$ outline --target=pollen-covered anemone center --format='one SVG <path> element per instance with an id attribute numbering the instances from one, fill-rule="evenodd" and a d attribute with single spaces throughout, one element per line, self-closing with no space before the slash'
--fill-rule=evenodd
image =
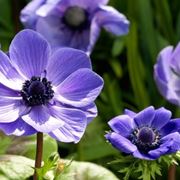
<path id="1" fill-rule="evenodd" d="M 160 136 L 157 130 L 154 129 L 149 127 L 141 127 L 143 128 L 136 129 L 132 132 L 129 138 L 133 144 L 135 144 L 138 148 L 138 149 L 144 153 L 146 153 L 151 150 L 156 149 L 160 144 Z"/>
<path id="2" fill-rule="evenodd" d="M 65 12 L 63 19 L 64 23 L 68 26 L 73 29 L 80 29 L 85 28 L 88 22 L 88 14 L 86 10 L 80 7 L 76 6 L 71 6 L 73 7 L 69 7 Z"/>
<path id="3" fill-rule="evenodd" d="M 49 100 L 53 98 L 54 94 L 54 90 L 53 92 L 51 82 L 46 79 L 47 78 L 42 78 L 33 76 L 30 80 L 25 81 L 25 83 L 24 83 L 21 91 L 21 95 L 24 101 L 27 106 L 33 106 L 46 104 Z"/>

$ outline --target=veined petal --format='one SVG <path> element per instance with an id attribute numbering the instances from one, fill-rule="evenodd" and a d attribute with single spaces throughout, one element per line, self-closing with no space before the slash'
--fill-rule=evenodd
<path id="1" fill-rule="evenodd" d="M 49 109 L 45 106 L 35 106 L 31 109 L 30 113 L 26 114 L 27 115 L 22 116 L 22 118 L 24 121 L 35 129 L 37 130 L 35 131 L 41 132 L 48 133 L 64 125 L 64 122 L 62 120 L 58 119 L 52 115 Z"/>
<path id="2" fill-rule="evenodd" d="M 13 100 L 15 99 L 1 97 L 0 100 L 0 123 L 7 123 L 15 121 L 22 115 L 23 115 L 23 114 L 28 112 L 29 108 L 28 108 L 22 104 L 21 100 Z"/>
<path id="3" fill-rule="evenodd" d="M 117 133 L 113 133 L 115 132 L 107 134 L 105 136 L 108 141 L 116 148 L 122 152 L 128 153 L 132 153 L 137 150 L 137 147 L 129 141 L 129 140 Z"/>
<path id="4" fill-rule="evenodd" d="M 85 114 L 87 118 L 87 122 L 89 123 L 97 116 L 98 110 L 97 112 L 97 108 L 95 104 L 96 103 L 93 103 L 85 107 L 80 108 L 80 110 L 82 110 Z"/>
<path id="5" fill-rule="evenodd" d="M 77 107 L 81 107 L 86 106 L 90 104 L 96 99 L 100 92 L 103 86 L 103 82 L 102 78 L 92 71 L 90 69 L 84 68 L 85 69 L 80 69 L 73 73 L 67 78 L 57 87 L 55 96 L 58 100 L 59 101 L 63 103 Z"/>
<path id="6" fill-rule="evenodd" d="M 135 115 L 134 120 L 138 127 L 141 127 L 145 125 L 145 126 L 150 125 L 151 125 L 151 123 L 154 118 L 155 114 L 155 110 L 153 106 L 149 106 L 151 107 L 146 108 L 142 111 L 136 114 L 136 117 Z"/>
<path id="7" fill-rule="evenodd" d="M 16 70 L 12 65 L 10 61 L 8 56 L 0 50 L 0 83 L 9 88 L 13 90 L 20 90 L 22 86 L 22 84 L 24 81 L 23 77 L 19 75 L 19 74 Z"/>
<path id="8" fill-rule="evenodd" d="M 15 98 L 18 97 L 16 98 L 20 97 L 19 91 L 17 91 L 8 87 L 7 87 L 4 85 L 0 83 L 0 97 L 5 97 L 9 98 L 7 97 L 12 98 L 13 97 Z"/>
<path id="9" fill-rule="evenodd" d="M 156 110 L 155 111 L 155 116 L 151 123 L 152 127 L 154 127 L 154 128 L 159 130 L 160 129 L 169 122 L 171 117 L 171 113 L 170 111 L 165 109 L 166 108 L 160 108 Z"/>
<path id="10" fill-rule="evenodd" d="M 91 69 L 91 67 L 90 58 L 82 51 L 69 48 L 61 48 L 54 53 L 51 58 L 49 64 L 47 68 L 47 78 L 56 86 L 60 84 L 62 82 L 71 74 L 81 68 L 87 68 Z"/>
<path id="11" fill-rule="evenodd" d="M 109 126 L 113 129 L 112 130 L 121 135 L 125 137 L 128 137 L 132 131 L 133 131 L 136 126 L 133 119 L 131 118 L 127 115 L 121 115 L 119 116 L 118 116 L 114 118 L 110 121 L 108 122 Z"/>
<path id="12" fill-rule="evenodd" d="M 56 129 L 49 133 L 49 135 L 61 142 L 73 142 L 77 143 L 81 138 L 83 135 L 87 125 L 87 119 L 85 114 L 81 111 L 76 109 L 68 108 L 64 108 L 56 106 L 56 107 L 54 106 L 52 110 L 54 115 L 58 118 L 62 120 L 64 123 L 64 125 L 59 128 Z"/>
<path id="13" fill-rule="evenodd" d="M 31 135 L 37 133 L 37 131 L 26 123 L 20 118 L 16 120 L 16 121 L 8 123 L 0 123 L 0 129 L 7 135 L 23 136 L 26 136 Z"/>
<path id="14" fill-rule="evenodd" d="M 30 30 L 23 30 L 15 36 L 10 46 L 10 51 L 9 51 L 11 62 L 13 65 L 18 71 L 20 73 L 27 79 L 28 78 L 29 79 L 33 76 L 41 76 L 44 71 L 46 68 L 50 54 L 50 48 L 48 43 L 47 42 L 41 35 L 34 31 Z"/>
<path id="15" fill-rule="evenodd" d="M 99 25 L 99 26 L 103 26 L 106 30 L 116 35 L 124 35 L 128 33 L 129 29 L 129 22 L 125 16 L 117 11 L 117 10 L 112 7 L 108 6 L 100 6 L 96 12 L 95 16 L 96 20 Z"/>

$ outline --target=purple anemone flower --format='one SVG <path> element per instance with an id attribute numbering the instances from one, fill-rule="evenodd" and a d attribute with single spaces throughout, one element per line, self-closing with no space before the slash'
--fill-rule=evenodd
<path id="1" fill-rule="evenodd" d="M 180 119 L 176 119 L 172 120 L 171 117 L 171 112 L 164 108 L 160 108 L 156 110 L 151 106 L 138 113 L 135 113 L 129 110 L 125 110 L 125 114 L 116 117 L 109 121 L 108 125 L 109 124 L 113 131 L 105 135 L 106 139 L 116 148 L 122 152 L 130 154 L 137 158 L 149 160 L 153 160 L 158 158 L 163 155 L 167 154 L 174 153 L 180 149 L 180 134 L 177 132 L 179 128 Z"/>
<path id="2" fill-rule="evenodd" d="M 82 51 L 69 48 L 62 48 L 52 53 L 49 45 L 45 39 L 37 32 L 30 30 L 24 30 L 17 34 L 10 45 L 8 56 L 0 50 L 0 128 L 6 135 L 15 135 L 19 136 L 24 135 L 31 135 L 38 132 L 48 133 L 49 135 L 58 140 L 64 142 L 78 142 L 82 136 L 88 123 L 97 115 L 97 110 L 94 101 L 99 94 L 103 86 L 103 82 L 102 78 L 92 71 L 89 57 Z"/>
<path id="3" fill-rule="evenodd" d="M 180 106 L 180 42 L 174 50 L 172 46 L 169 46 L 163 49 L 159 54 L 159 55 L 157 59 L 157 64 L 155 64 L 154 69 L 154 75 L 157 86 L 160 92 L 163 96 L 166 99 L 170 102 L 176 105 Z"/>
<path id="4" fill-rule="evenodd" d="M 108 2 L 108 0 L 33 0 L 22 10 L 21 15 L 21 20 L 25 27 L 33 29 L 41 33 L 51 44 L 53 48 L 64 47 L 71 47 L 85 51 L 90 53 L 99 35 L 101 27 L 103 27 L 108 31 L 116 35 L 123 35 L 128 33 L 129 26 L 129 22 L 124 15 L 120 13 L 112 7 L 106 5 Z"/>

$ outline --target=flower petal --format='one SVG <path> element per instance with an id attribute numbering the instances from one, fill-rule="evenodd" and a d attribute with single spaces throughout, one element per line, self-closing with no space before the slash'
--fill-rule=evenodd
<path id="1" fill-rule="evenodd" d="M 59 10 L 63 4 L 62 2 L 61 4 L 62 0 L 46 0 L 46 2 L 39 7 L 36 12 L 37 15 L 41 17 L 45 17 L 57 9 Z"/>
<path id="2" fill-rule="evenodd" d="M 90 41 L 90 32 L 89 28 L 81 32 L 77 32 L 79 31 L 73 33 L 73 37 L 72 35 L 71 39 L 69 43 L 69 46 L 73 48 L 82 50 L 83 51 L 87 52 Z"/>
<path id="3" fill-rule="evenodd" d="M 84 112 L 87 118 L 87 123 L 89 123 L 96 117 L 98 112 L 97 113 L 97 108 L 95 104 L 96 103 L 93 103 L 85 107 L 80 108 L 80 110 Z"/>
<path id="4" fill-rule="evenodd" d="M 52 56 L 49 64 L 47 68 L 47 78 L 56 86 L 60 84 L 63 81 L 71 74 L 81 68 L 91 68 L 90 58 L 83 52 L 79 50 L 77 50 L 70 48 L 62 48 L 58 50 L 52 55 Z"/>
<path id="5" fill-rule="evenodd" d="M 108 6 L 100 6 L 96 12 L 95 16 L 96 20 L 99 25 L 99 26 L 103 26 L 106 30 L 116 35 L 124 35 L 128 33 L 129 29 L 129 22 L 125 16 L 112 7 Z"/>
<path id="6" fill-rule="evenodd" d="M 172 46 L 169 46 L 165 48 L 159 53 L 157 60 L 157 64 L 153 67 L 155 68 L 155 73 L 157 74 L 158 78 L 165 82 L 168 82 L 171 78 L 171 72 L 170 65 L 172 56 L 173 48 Z"/>
<path id="7" fill-rule="evenodd" d="M 57 15 L 59 16 L 54 15 L 50 15 L 48 16 L 43 18 L 39 17 L 36 26 L 36 31 L 42 34 L 48 41 L 50 43 L 53 50 L 53 51 L 59 48 L 60 47 L 70 47 L 70 43 L 73 36 L 73 32 L 66 27 L 61 20 L 61 16 Z"/>
<path id="8" fill-rule="evenodd" d="M 36 30 L 44 36 L 50 43 L 53 50 L 57 50 L 60 47 L 69 47 L 82 50 L 85 51 L 87 51 L 90 40 L 90 28 L 88 28 L 82 31 L 74 31 L 69 28 L 62 22 L 62 18 L 59 14 L 57 15 L 50 15 L 46 17 L 38 19 L 36 27 Z"/>
<path id="9" fill-rule="evenodd" d="M 0 97 L 8 97 L 6 98 L 10 97 L 9 98 L 15 97 L 19 97 L 19 91 L 14 90 L 7 87 L 0 83 Z"/>
<path id="10" fill-rule="evenodd" d="M 150 150 L 148 154 L 156 158 L 161 157 L 159 156 L 165 155 L 170 153 L 174 153 L 179 150 L 180 150 L 180 134 L 177 132 L 170 134 L 166 136 L 161 139 L 162 143 L 159 148 L 151 151 Z"/>
<path id="11" fill-rule="evenodd" d="M 134 112 L 128 109 L 125 109 L 124 112 L 124 114 L 130 116 L 128 117 L 134 118 L 135 117 L 137 113 Z"/>
<path id="12" fill-rule="evenodd" d="M 8 123 L 0 123 L 0 129 L 7 135 L 23 136 L 26 136 L 31 135 L 37 133 L 37 131 L 26 123 L 20 118 L 16 120 L 16 121 Z"/>
<path id="13" fill-rule="evenodd" d="M 28 111 L 28 108 L 22 104 L 23 103 L 19 100 L 16 100 L 8 98 L 5 98 L 1 97 L 0 100 L 0 123 L 7 123 L 12 122 L 18 119 L 20 116 Z"/>
<path id="14" fill-rule="evenodd" d="M 38 9 L 39 8 L 47 1 L 45 0 L 34 0 L 32 1 L 26 6 L 25 7 L 21 12 L 20 18 L 22 23 L 24 24 L 26 28 L 28 28 L 35 29 L 35 25 L 38 17 L 36 13 L 36 12 Z"/>
<path id="15" fill-rule="evenodd" d="M 160 133 L 162 137 L 174 132 L 176 132 L 180 130 L 180 118 L 176 118 L 178 119 L 173 119 L 171 120 L 164 126 L 160 129 Z"/>
<path id="16" fill-rule="evenodd" d="M 29 114 L 22 116 L 22 118 L 25 122 L 31 126 L 39 132 L 49 133 L 50 132 L 64 125 L 64 122 L 62 120 L 55 118 L 57 117 L 51 116 L 55 114 L 51 114 L 50 109 L 45 106 L 33 106 Z"/>
<path id="17" fill-rule="evenodd" d="M 180 57 L 180 44 L 179 42 L 175 49 L 172 55 L 171 66 L 176 72 L 176 73 L 180 74 L 180 65 L 179 61 Z"/>
<path id="18" fill-rule="evenodd" d="M 82 7 L 91 11 L 94 11 L 98 6 L 107 4 L 109 0 L 93 0 L 95 1 L 89 0 L 68 0 L 69 1 L 69 6 L 78 6 Z M 68 1 L 66 0 L 64 0 L 66 1 Z"/>
<path id="19" fill-rule="evenodd" d="M 176 83 L 176 79 L 177 79 L 176 75 L 173 73 L 171 65 L 172 61 L 173 47 L 171 46 L 169 46 L 165 48 L 159 53 L 157 60 L 157 63 L 154 67 L 154 78 L 158 88 L 161 94 L 169 101 L 174 104 L 179 105 L 180 105 L 179 97 L 178 96 L 174 90 L 174 88 L 173 88 Z"/>
<path id="20" fill-rule="evenodd" d="M 149 156 L 151 155 L 141 153 L 138 149 L 134 152 L 133 151 L 133 156 L 140 159 L 151 160 L 157 159 L 156 158 Z"/>
<path id="21" fill-rule="evenodd" d="M 13 90 L 20 90 L 24 81 L 23 77 L 19 75 L 19 74 L 15 69 L 10 62 L 9 57 L 4 53 L 0 50 L 0 83 L 1 83 L 6 86 Z"/>
<path id="22" fill-rule="evenodd" d="M 135 115 L 134 120 L 138 127 L 141 127 L 145 125 L 145 126 L 149 125 L 150 127 L 152 120 L 153 120 L 155 115 L 155 111 L 153 106 L 149 106 L 151 107 L 146 108 L 140 112 L 136 114 L 136 117 Z"/>
<path id="23" fill-rule="evenodd" d="M 113 129 L 112 130 L 121 135 L 125 137 L 128 137 L 130 134 L 134 129 L 136 125 L 135 126 L 134 120 L 127 115 L 121 115 L 119 116 L 118 116 L 114 118 L 110 121 L 108 122 L 109 126 Z"/>
<path id="24" fill-rule="evenodd" d="M 73 142 L 77 143 L 80 140 L 84 133 L 87 125 L 87 121 L 86 116 L 82 111 L 75 109 L 65 108 L 59 107 L 55 106 L 57 107 L 53 107 L 53 111 L 55 111 L 55 115 L 58 119 L 62 119 L 62 120 L 64 123 L 64 125 L 59 128 L 56 129 L 49 133 L 50 136 L 62 142 Z"/>
<path id="25" fill-rule="evenodd" d="M 103 86 L 103 79 L 95 73 L 89 69 L 85 68 L 84 69 L 80 69 L 73 73 L 67 78 L 57 87 L 57 92 L 60 94 L 56 94 L 55 97 L 56 98 L 61 102 L 72 106 L 81 107 L 86 106 L 90 104 L 96 99 L 100 92 Z"/>
<path id="26" fill-rule="evenodd" d="M 113 133 L 106 134 L 105 136 L 108 141 L 116 148 L 121 151 L 127 153 L 132 153 L 137 150 L 137 147 L 129 141 L 129 140 L 122 136 L 118 134 L 113 132 Z"/>
<path id="27" fill-rule="evenodd" d="M 91 22 L 90 28 L 90 32 L 89 37 L 90 35 L 89 40 L 89 44 L 87 50 L 87 54 L 90 54 L 91 53 L 96 42 L 100 34 L 101 29 L 97 22 L 96 23 L 96 18 L 93 18 Z"/>
<path id="28" fill-rule="evenodd" d="M 156 110 L 155 111 L 155 116 L 151 123 L 152 127 L 154 127 L 154 128 L 159 130 L 160 129 L 170 121 L 171 115 L 172 115 L 170 111 L 165 109 L 166 108 L 161 107 L 163 108 L 160 108 Z"/>
<path id="29" fill-rule="evenodd" d="M 22 31 L 16 35 L 11 44 L 9 54 L 10 54 L 11 62 L 17 70 L 27 78 L 29 79 L 33 76 L 41 76 L 44 71 L 46 68 L 48 60 L 50 53 L 50 48 L 48 43 L 47 42 L 41 35 L 34 31 L 30 30 L 24 30 Z"/>

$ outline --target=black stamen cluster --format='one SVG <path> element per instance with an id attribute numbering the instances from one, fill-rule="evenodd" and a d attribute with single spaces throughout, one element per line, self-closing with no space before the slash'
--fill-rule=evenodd
<path id="1" fill-rule="evenodd" d="M 27 106 L 33 106 L 46 104 L 49 100 L 53 98 L 54 94 L 54 90 L 53 92 L 52 87 L 50 80 L 49 82 L 45 77 L 41 79 L 42 78 L 33 76 L 31 79 L 24 82 L 21 92 L 20 92 L 22 97 L 24 101 Z"/>
<path id="2" fill-rule="evenodd" d="M 142 140 L 140 139 L 142 138 L 138 138 L 138 135 L 141 130 L 142 129 L 136 129 L 130 134 L 129 139 L 133 144 L 137 146 L 137 147 L 141 152 L 146 153 L 151 150 L 156 149 L 160 144 L 160 136 L 158 132 L 159 131 L 154 130 L 156 129 L 151 129 L 154 134 L 154 138 L 152 142 L 145 142 Z"/>

